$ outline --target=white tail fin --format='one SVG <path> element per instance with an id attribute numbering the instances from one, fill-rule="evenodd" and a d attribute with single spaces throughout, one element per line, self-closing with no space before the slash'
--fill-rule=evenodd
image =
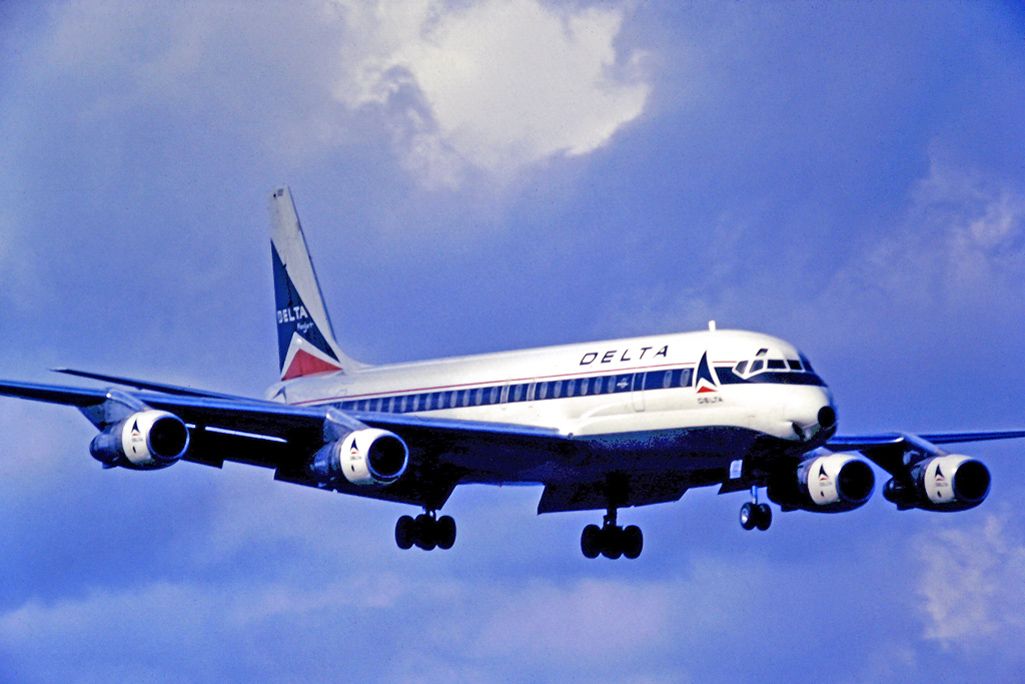
<path id="1" fill-rule="evenodd" d="M 330 372 L 349 372 L 358 369 L 360 365 L 345 355 L 337 344 L 291 195 L 287 186 L 273 191 L 270 205 L 272 229 L 271 238 L 281 379 L 286 380 L 309 375 Z"/>

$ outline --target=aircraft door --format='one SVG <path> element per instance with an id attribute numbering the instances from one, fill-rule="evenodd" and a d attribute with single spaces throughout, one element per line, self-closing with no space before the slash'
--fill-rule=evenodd
<path id="1" fill-rule="evenodd" d="M 642 372 L 638 372 L 633 374 L 633 381 L 631 395 L 633 408 L 637 412 L 641 412 L 645 410 L 644 386 L 646 373 Z"/>

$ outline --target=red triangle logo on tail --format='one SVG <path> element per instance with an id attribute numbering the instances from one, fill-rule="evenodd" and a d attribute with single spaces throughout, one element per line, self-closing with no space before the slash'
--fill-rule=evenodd
<path id="1" fill-rule="evenodd" d="M 282 377 L 282 380 L 287 380 L 308 375 L 327 372 L 333 372 L 341 370 L 341 366 L 330 363 L 303 350 L 297 350 L 288 367 Z"/>

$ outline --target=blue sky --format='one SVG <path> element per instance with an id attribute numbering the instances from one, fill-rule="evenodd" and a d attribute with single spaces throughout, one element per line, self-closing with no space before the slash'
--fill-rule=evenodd
<path id="1" fill-rule="evenodd" d="M 535 1 L 354 3 L 267 4 L 6 3 L 0 6 L 0 305 L 3 311 L 0 377 L 47 381 L 47 367 L 66 365 L 236 392 L 261 393 L 277 371 L 265 198 L 276 183 L 292 185 L 340 341 L 355 358 L 378 363 L 702 327 L 708 319 L 783 336 L 807 352 L 838 396 L 842 431 L 985 429 L 1023 426 L 1025 291 L 1025 13 L 1013 3 L 540 3 Z M 897 512 L 880 497 L 846 515 L 780 514 L 769 534 L 744 533 L 735 520 L 743 496 L 690 491 L 681 502 L 623 513 L 646 532 L 646 553 L 635 563 L 584 560 L 577 549 L 579 531 L 596 513 L 536 517 L 537 488 L 462 488 L 449 501 L 461 535 L 450 553 L 399 552 L 390 541 L 394 520 L 405 508 L 273 483 L 269 473 L 234 465 L 218 471 L 186 463 L 158 473 L 103 472 L 87 453 L 92 427 L 68 408 L 1 401 L 0 514 L 0 679 L 23 682 L 216 680 L 537 681 L 1020 681 L 1025 668 L 1025 530 L 1018 510 L 1025 491 L 1022 444 L 972 445 L 995 475 L 991 498 L 977 510 L 954 515 Z"/>

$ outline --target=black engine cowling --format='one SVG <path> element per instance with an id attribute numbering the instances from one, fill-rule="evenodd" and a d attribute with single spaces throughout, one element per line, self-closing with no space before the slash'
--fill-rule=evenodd
<path id="1" fill-rule="evenodd" d="M 786 510 L 798 509 L 815 512 L 840 512 L 852 510 L 865 504 L 871 496 L 875 483 L 872 468 L 863 460 L 854 454 L 827 454 L 813 457 L 799 463 L 794 470 L 779 473 L 769 480 L 767 492 L 770 499 Z"/>
<path id="2" fill-rule="evenodd" d="M 884 487 L 883 494 L 886 499 L 897 505 L 899 509 L 917 508 L 934 511 L 958 511 L 972 508 L 982 503 L 988 495 L 991 482 L 991 476 L 986 466 L 981 462 L 964 455 L 950 454 L 925 459 L 911 465 L 906 477 L 890 479 Z"/>
<path id="3" fill-rule="evenodd" d="M 349 433 L 339 440 L 326 444 L 314 455 L 309 468 L 311 475 L 326 485 L 343 477 L 351 483 L 362 486 L 391 484 L 402 476 L 408 465 L 408 447 L 402 439 L 388 431 L 371 428 L 366 428 Z"/>
<path id="4" fill-rule="evenodd" d="M 180 418 L 166 411 L 144 410 L 131 415 L 126 419 L 108 427 L 95 437 L 90 444 L 90 452 L 93 457 L 108 467 L 118 466 L 138 470 L 148 470 L 164 468 L 176 462 L 186 453 L 189 443 L 189 430 Z"/>

